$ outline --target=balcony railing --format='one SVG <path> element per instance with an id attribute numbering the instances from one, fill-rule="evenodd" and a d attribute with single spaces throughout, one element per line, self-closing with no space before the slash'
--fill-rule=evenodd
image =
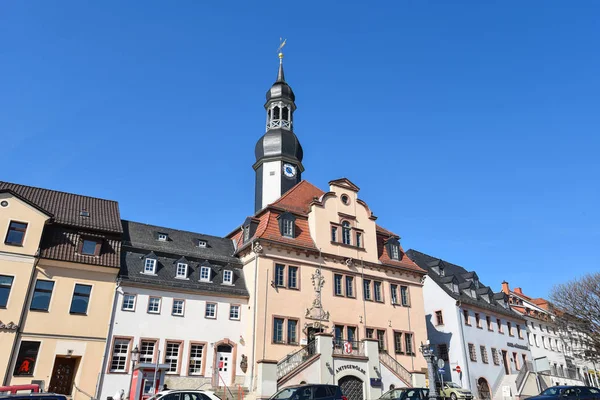
<path id="1" fill-rule="evenodd" d="M 365 346 L 364 342 L 356 341 L 347 341 L 336 339 L 334 341 L 333 355 L 359 356 L 365 356 Z"/>

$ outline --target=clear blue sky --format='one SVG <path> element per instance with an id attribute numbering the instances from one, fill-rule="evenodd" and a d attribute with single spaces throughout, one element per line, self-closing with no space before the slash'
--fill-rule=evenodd
<path id="1" fill-rule="evenodd" d="M 533 295 L 545 296 L 553 284 L 600 268 L 597 255 L 600 232 L 599 148 L 600 108 L 599 1 L 466 1 L 314 2 L 84 1 L 4 1 L 0 6 L 0 125 L 2 180 L 119 200 L 123 218 L 219 235 L 228 233 L 253 211 L 254 173 L 252 169 L 254 144 L 264 132 L 264 94 L 276 78 L 278 37 L 287 37 L 286 77 L 298 97 L 295 127 L 305 151 L 305 178 L 325 190 L 329 180 L 345 176 L 357 184 L 381 225 L 400 234 L 405 249 L 414 248 L 477 271 L 483 282 L 498 290 L 503 279 Z"/>

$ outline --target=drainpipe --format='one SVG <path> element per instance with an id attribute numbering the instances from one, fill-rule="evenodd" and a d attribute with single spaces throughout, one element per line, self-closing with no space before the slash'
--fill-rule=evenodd
<path id="1" fill-rule="evenodd" d="M 23 329 L 22 325 L 24 324 L 27 307 L 30 301 L 31 295 L 31 290 L 33 283 L 38 263 L 39 265 L 40 255 L 40 250 L 39 247 L 35 255 L 35 259 L 28 284 L 26 294 L 20 316 L 18 323 L 18 327 L 16 332 L 15 337 L 9 358 L 3 381 L 3 386 L 8 385 L 8 382 L 14 360 L 15 355 L 19 341 L 20 336 L 22 335 Z"/>
<path id="2" fill-rule="evenodd" d="M 461 305 L 462 305 L 460 301 L 457 301 L 456 304 L 457 308 L 456 309 L 457 314 L 460 328 L 460 336 L 463 351 L 463 355 L 465 362 L 465 369 L 467 380 L 468 385 L 468 389 L 472 391 L 470 377 L 469 363 L 468 359 L 467 350 L 465 346 L 464 333 L 464 322 L 461 315 L 460 310 Z"/>
<path id="3" fill-rule="evenodd" d="M 252 350 L 250 376 L 250 390 L 253 391 L 255 386 L 254 383 L 254 370 L 256 362 L 255 358 L 256 350 L 256 338 L 255 331 L 256 333 L 257 315 L 257 303 L 258 281 L 258 255 L 262 248 L 257 240 L 255 240 L 252 245 L 252 249 L 255 255 L 254 270 L 254 291 L 253 295 L 254 297 L 253 312 L 252 335 Z"/>
<path id="4" fill-rule="evenodd" d="M 94 398 L 98 399 L 105 375 L 108 354 L 112 349 L 108 348 L 110 347 L 111 339 L 114 325 L 114 320 L 116 315 L 116 311 L 118 295 L 118 290 L 121 284 L 121 279 L 117 277 L 113 301 L 112 313 L 109 322 L 106 342 L 105 351 L 102 358 L 101 367 L 99 378 L 97 384 Z"/>

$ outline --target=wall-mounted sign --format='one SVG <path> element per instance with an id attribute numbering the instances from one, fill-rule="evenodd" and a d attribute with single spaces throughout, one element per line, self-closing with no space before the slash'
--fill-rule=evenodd
<path id="1" fill-rule="evenodd" d="M 529 350 L 528 346 L 524 345 L 516 344 L 517 343 L 508 342 L 507 345 L 509 347 L 515 348 L 523 350 Z"/>
<path id="2" fill-rule="evenodd" d="M 0 330 L 17 330 L 18 326 L 18 325 L 12 322 L 5 323 L 1 321 L 0 322 Z"/>
<path id="3" fill-rule="evenodd" d="M 382 387 L 382 380 L 379 378 L 370 378 L 370 383 L 372 387 Z"/>
<path id="4" fill-rule="evenodd" d="M 336 374 L 346 370 L 354 370 L 358 371 L 363 374 L 366 374 L 365 370 L 360 367 L 356 365 L 349 364 L 347 365 L 343 365 L 337 368 L 336 370 Z"/>

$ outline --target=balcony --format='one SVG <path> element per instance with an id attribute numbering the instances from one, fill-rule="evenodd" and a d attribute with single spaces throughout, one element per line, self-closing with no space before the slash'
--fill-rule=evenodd
<path id="1" fill-rule="evenodd" d="M 366 357 L 365 346 L 364 342 L 358 341 L 346 341 L 339 339 L 334 339 L 333 356 L 343 356 Z"/>

